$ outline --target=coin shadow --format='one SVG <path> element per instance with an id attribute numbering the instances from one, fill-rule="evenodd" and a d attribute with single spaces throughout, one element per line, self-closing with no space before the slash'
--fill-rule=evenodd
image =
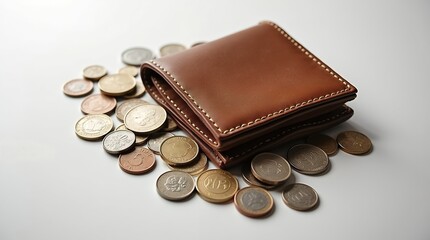
<path id="1" fill-rule="evenodd" d="M 282 193 L 286 187 L 287 186 L 296 182 L 296 178 L 293 172 L 291 172 L 291 174 L 289 178 L 284 182 L 272 189 L 269 190 L 272 191 Z"/>

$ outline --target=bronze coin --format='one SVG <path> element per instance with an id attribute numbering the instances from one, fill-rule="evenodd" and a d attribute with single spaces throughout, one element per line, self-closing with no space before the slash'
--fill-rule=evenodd
<path id="1" fill-rule="evenodd" d="M 336 141 L 336 140 L 329 136 L 322 134 L 313 134 L 308 137 L 306 141 L 307 141 L 307 143 L 318 147 L 325 151 L 327 155 L 332 155 L 336 153 L 338 149 L 338 144 Z"/>
<path id="2" fill-rule="evenodd" d="M 318 200 L 318 195 L 316 191 L 311 187 L 305 184 L 299 183 L 294 183 L 294 184 L 287 185 L 282 194 L 282 198 L 285 204 L 289 207 L 296 210 L 303 211 L 308 210 L 312 208 L 317 204 Z"/>
<path id="3" fill-rule="evenodd" d="M 262 217 L 266 215 L 272 211 L 274 204 L 273 198 L 270 193 L 266 190 L 262 188 L 258 187 L 245 187 L 236 192 L 234 199 L 234 203 L 237 210 L 241 213 L 246 216 L 255 218 Z"/>
<path id="4" fill-rule="evenodd" d="M 161 143 L 160 148 L 160 155 L 164 161 L 173 166 L 181 166 L 189 164 L 193 162 L 197 157 L 199 153 L 199 148 L 196 142 L 192 139 L 188 137 L 182 136 L 174 136 L 166 139 Z"/>
<path id="5" fill-rule="evenodd" d="M 292 167 L 299 171 L 300 173 L 304 173 L 310 175 L 318 174 L 323 172 L 328 168 L 329 160 L 327 154 L 321 149 L 313 145 L 307 144 L 298 144 L 289 149 L 287 158 Z"/>
<path id="6" fill-rule="evenodd" d="M 261 187 L 267 189 L 272 189 L 278 186 L 279 185 L 270 185 L 260 181 L 252 174 L 251 169 L 251 165 L 248 163 L 244 163 L 242 167 L 242 177 L 244 181 L 250 185 L 255 186 Z"/>
<path id="7" fill-rule="evenodd" d="M 94 94 L 87 97 L 82 101 L 81 106 L 81 111 L 86 114 L 105 114 L 109 113 L 115 109 L 116 105 L 116 99 L 102 94 Z"/>
<path id="8" fill-rule="evenodd" d="M 337 137 L 337 141 L 341 149 L 346 152 L 352 154 L 359 155 L 367 153 L 371 150 L 372 146 L 372 143 L 370 139 L 365 135 L 361 133 L 354 131 L 347 131 L 340 133 Z"/>
<path id="9" fill-rule="evenodd" d="M 168 200 L 174 201 L 178 201 L 187 198 L 194 192 L 195 186 L 194 178 L 190 174 L 180 171 L 168 171 L 159 176 L 156 183 L 157 192 L 158 192 L 160 196 Z"/>
<path id="10" fill-rule="evenodd" d="M 76 79 L 66 82 L 63 86 L 63 93 L 66 95 L 73 97 L 79 97 L 84 96 L 88 94 L 93 91 L 93 82 L 88 80 L 82 79 Z"/>
<path id="11" fill-rule="evenodd" d="M 257 155 L 252 159 L 251 164 L 251 171 L 254 176 L 259 180 L 269 185 L 276 185 L 286 181 L 290 177 L 291 173 L 291 168 L 289 163 L 282 156 L 272 153 L 264 152 L 266 153 L 261 153 Z"/>
<path id="12" fill-rule="evenodd" d="M 148 149 L 144 147 L 136 147 L 132 152 L 125 154 L 119 155 L 119 165 L 122 170 L 127 173 L 137 175 L 146 173 L 150 171 L 155 167 L 156 163 L 155 155 Z"/>

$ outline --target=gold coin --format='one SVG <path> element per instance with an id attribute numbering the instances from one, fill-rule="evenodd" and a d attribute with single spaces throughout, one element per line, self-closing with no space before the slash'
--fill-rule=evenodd
<path id="1" fill-rule="evenodd" d="M 113 129 L 113 123 L 112 119 L 108 116 L 104 114 L 97 114 L 93 115 L 87 115 L 79 119 L 75 125 L 75 132 L 77 136 L 83 139 L 92 141 L 101 139 Z"/>
<path id="2" fill-rule="evenodd" d="M 192 139 L 188 137 L 182 136 L 173 136 L 166 139 L 161 143 L 160 148 L 160 154 L 163 160 L 170 165 L 177 166 L 181 166 L 189 164 L 195 160 L 199 152 L 199 148 L 196 142 Z"/>
<path id="3" fill-rule="evenodd" d="M 288 150 L 287 158 L 292 167 L 299 171 L 298 172 L 310 175 L 313 175 L 321 173 L 325 171 L 329 165 L 329 160 L 327 154 L 321 149 L 313 145 L 307 144 L 299 144 L 294 146 Z"/>
<path id="4" fill-rule="evenodd" d="M 107 70 L 102 66 L 98 65 L 92 65 L 87 67 L 83 70 L 83 74 L 84 78 L 91 80 L 98 80 L 107 74 Z"/>
<path id="5" fill-rule="evenodd" d="M 161 106 L 155 105 L 140 105 L 133 108 L 128 111 L 124 118 L 124 122 L 127 128 L 134 132 L 138 134 L 148 134 L 156 131 L 160 129 L 163 125 L 167 118 L 167 114 L 165 110 Z"/>
<path id="6" fill-rule="evenodd" d="M 291 173 L 291 168 L 289 163 L 284 158 L 277 154 L 271 153 L 265 152 L 267 153 L 261 153 L 257 155 L 252 159 L 251 164 L 251 171 L 254 176 L 260 181 L 269 185 L 276 185 L 286 181 L 290 177 Z"/>
<path id="7" fill-rule="evenodd" d="M 141 80 L 137 80 L 139 81 L 136 81 L 136 86 L 134 91 L 128 94 L 123 96 L 123 97 L 127 99 L 136 98 L 143 96 L 143 93 L 144 95 L 146 89 L 145 88 L 142 81 Z"/>
<path id="8" fill-rule="evenodd" d="M 132 75 L 130 76 L 135 77 L 137 76 L 139 72 L 139 68 L 134 66 L 126 66 L 119 69 L 118 73 L 122 73 Z"/>
<path id="9" fill-rule="evenodd" d="M 127 74 L 111 74 L 113 75 L 108 75 L 100 79 L 98 83 L 99 88 L 102 93 L 109 96 L 122 96 L 126 95 L 134 90 L 136 86 L 136 82 L 135 78 Z"/>
<path id="10" fill-rule="evenodd" d="M 203 172 L 197 177 L 197 181 L 196 188 L 200 196 L 205 200 L 209 202 L 218 203 L 226 202 L 232 199 L 239 187 L 237 179 L 229 172 L 224 170 L 218 169 L 211 169 Z"/>
<path id="11" fill-rule="evenodd" d="M 107 114 L 114 110 L 116 106 L 116 99 L 102 94 L 94 94 L 89 96 L 84 99 L 83 100 L 81 104 L 81 111 L 86 114 Z"/>
<path id="12" fill-rule="evenodd" d="M 274 204 L 273 198 L 270 193 L 266 190 L 260 187 L 245 187 L 236 192 L 234 196 L 234 203 L 238 211 L 244 215 L 250 217 L 256 218 L 264 216 L 268 214 L 272 211 Z"/>
<path id="13" fill-rule="evenodd" d="M 66 82 L 63 86 L 63 93 L 66 95 L 73 97 L 79 97 L 84 96 L 88 94 L 93 91 L 93 82 L 88 80 L 82 79 L 76 79 Z"/>
<path id="14" fill-rule="evenodd" d="M 149 103 L 141 99 L 131 99 L 129 100 L 123 101 L 116 109 L 116 117 L 122 122 L 124 121 L 124 117 L 127 112 L 134 107 L 141 105 L 149 104 Z"/>
<path id="15" fill-rule="evenodd" d="M 197 175 L 206 169 L 208 166 L 207 156 L 205 154 L 201 153 L 200 153 L 195 163 L 183 166 L 174 166 L 167 164 L 170 169 L 175 170 L 186 172 L 191 174 L 192 175 Z"/>
<path id="16" fill-rule="evenodd" d="M 167 44 L 161 47 L 160 50 L 160 56 L 162 57 L 178 53 L 179 52 L 183 51 L 187 48 L 183 45 L 181 44 L 177 44 L 175 43 L 173 44 Z"/>
<path id="17" fill-rule="evenodd" d="M 359 155 L 367 153 L 371 150 L 372 146 L 372 143 L 370 139 L 365 135 L 361 133 L 354 131 L 347 131 L 340 133 L 337 137 L 337 141 L 341 149 L 346 152 L 352 154 Z"/>
<path id="18" fill-rule="evenodd" d="M 312 145 L 316 146 L 320 148 L 328 154 L 326 155 L 332 155 L 336 153 L 338 149 L 338 144 L 336 141 L 336 140 L 329 136 L 322 134 L 312 134 L 314 135 L 310 135 L 307 139 L 306 142 Z"/>
<path id="19" fill-rule="evenodd" d="M 140 135 L 136 135 L 136 140 L 135 144 L 138 145 L 143 145 L 146 141 L 148 138 L 148 136 Z M 115 130 L 128 130 L 124 124 L 122 124 L 118 126 Z"/>
<path id="20" fill-rule="evenodd" d="M 295 183 L 287 186 L 282 193 L 282 198 L 285 204 L 289 207 L 293 209 L 301 211 L 305 211 L 310 209 L 314 207 L 318 202 L 318 195 L 316 191 L 311 187 L 305 184 L 299 183 Z"/>

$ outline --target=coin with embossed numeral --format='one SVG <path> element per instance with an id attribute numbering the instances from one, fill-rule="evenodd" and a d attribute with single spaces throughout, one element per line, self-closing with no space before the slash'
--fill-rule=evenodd
<path id="1" fill-rule="evenodd" d="M 127 173 L 132 174 L 143 174 L 150 171 L 154 168 L 156 163 L 155 156 L 150 150 L 144 147 L 136 147 L 132 152 L 125 154 L 119 155 L 119 165 L 122 170 Z"/>
<path id="2" fill-rule="evenodd" d="M 124 122 L 127 128 L 138 134 L 148 134 L 156 131 L 163 127 L 166 120 L 167 116 L 165 109 L 160 106 L 156 105 L 151 105 L 140 105 L 133 108 L 128 111 L 124 117 Z"/>
<path id="3" fill-rule="evenodd" d="M 359 155 L 367 153 L 371 150 L 372 146 L 372 143 L 370 139 L 365 135 L 361 133 L 354 131 L 347 131 L 340 133 L 337 137 L 337 141 L 341 149 L 347 153 Z"/>
<path id="4" fill-rule="evenodd" d="M 321 149 L 313 145 L 307 144 L 298 144 L 289 149 L 287 158 L 292 167 L 301 173 L 309 175 L 313 175 L 318 174 L 323 172 L 328 169 L 329 164 L 329 160 L 327 154 Z"/>
<path id="5" fill-rule="evenodd" d="M 261 153 L 257 155 L 252 159 L 251 164 L 251 169 L 252 173 L 256 178 L 264 183 L 271 185 L 276 185 L 286 181 L 290 177 L 291 173 L 291 169 L 290 165 L 287 160 L 285 160 L 282 156 L 272 153 L 265 152 L 267 153 Z"/>
<path id="6" fill-rule="evenodd" d="M 180 171 L 169 171 L 160 175 L 156 182 L 157 191 L 161 197 L 166 198 L 164 199 L 175 201 L 182 200 L 190 196 L 194 192 L 195 186 L 194 178 L 190 174 Z"/>
<path id="7" fill-rule="evenodd" d="M 163 160 L 170 165 L 177 166 L 181 166 L 186 165 L 191 163 L 195 160 L 199 153 L 199 148 L 196 142 L 192 139 L 188 137 L 182 136 L 174 136 L 166 139 L 161 143 L 160 148 L 160 154 Z"/>
<path id="8" fill-rule="evenodd" d="M 273 198 L 270 193 L 266 190 L 260 187 L 245 187 L 236 192 L 234 199 L 234 203 L 237 210 L 241 213 L 246 216 L 255 218 L 264 216 L 271 212 L 273 208 L 274 204 Z"/>
<path id="9" fill-rule="evenodd" d="M 98 140 L 102 138 L 113 129 L 113 123 L 112 119 L 108 116 L 104 114 L 97 114 L 93 115 L 91 114 L 85 116 L 78 120 L 75 126 L 75 132 L 77 136 L 85 140 L 89 140 L 93 141 Z"/>
<path id="10" fill-rule="evenodd" d="M 106 135 L 103 140 L 103 147 L 105 151 L 111 154 L 121 154 L 129 151 L 134 147 L 135 143 L 135 134 L 132 132 L 128 130 L 116 130 Z"/>
<path id="11" fill-rule="evenodd" d="M 308 210 L 312 208 L 317 204 L 318 200 L 318 195 L 316 191 L 311 187 L 305 184 L 299 183 L 294 183 L 294 184 L 287 185 L 282 194 L 282 198 L 285 204 L 291 208 L 296 210 L 303 211 Z"/>
<path id="12" fill-rule="evenodd" d="M 209 202 L 218 203 L 226 202 L 232 199 L 239 187 L 237 179 L 230 172 L 220 169 L 212 169 L 202 172 L 197 178 L 196 188 L 201 198 Z"/>

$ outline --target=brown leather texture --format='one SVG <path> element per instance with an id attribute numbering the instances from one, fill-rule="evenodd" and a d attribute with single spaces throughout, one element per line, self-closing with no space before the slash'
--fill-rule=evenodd
<path id="1" fill-rule="evenodd" d="M 221 167 L 229 167 L 246 159 L 249 154 L 242 154 L 243 151 L 256 153 L 277 143 L 293 139 L 293 136 L 308 134 L 344 121 L 352 116 L 352 110 L 342 105 L 356 97 L 357 89 L 310 52 L 277 25 L 271 22 L 263 22 L 257 25 L 214 41 L 199 45 L 182 52 L 144 63 L 141 68 L 141 76 L 144 84 L 150 95 L 172 115 L 179 125 L 195 139 L 211 160 Z M 285 134 L 274 141 L 268 141 L 266 145 L 258 143 L 294 126 L 302 126 L 298 132 Z M 324 123 L 310 124 L 322 121 L 329 118 Z"/>

